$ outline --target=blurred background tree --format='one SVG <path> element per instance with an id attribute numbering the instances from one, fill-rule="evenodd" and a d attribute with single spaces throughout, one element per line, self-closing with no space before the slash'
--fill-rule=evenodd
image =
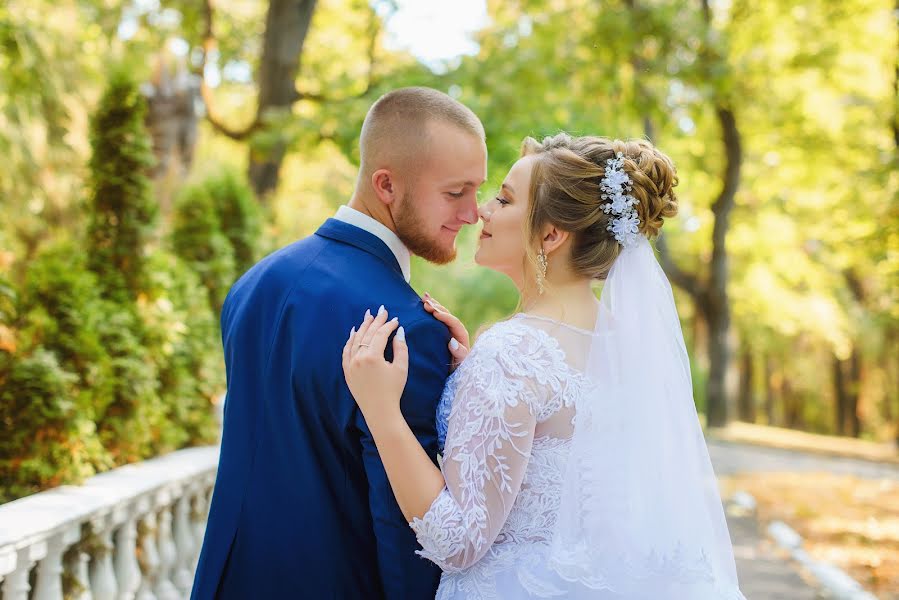
<path id="1" fill-rule="evenodd" d="M 0 428 L 0 466 L 7 498 L 216 436 L 210 409 L 223 385 L 217 316 L 231 283 L 265 253 L 313 232 L 352 193 L 358 161 L 357 135 L 366 110 L 381 93 L 404 85 L 430 85 L 460 99 L 482 117 L 487 133 L 490 178 L 481 196 L 494 194 L 527 135 L 539 138 L 556 132 L 649 138 L 676 160 L 680 216 L 667 223 L 657 248 L 674 285 L 692 361 L 697 407 L 713 426 L 733 419 L 880 440 L 899 438 L 899 5 L 893 0 L 812 0 L 782 3 L 697 0 L 487 0 L 483 21 L 460 56 L 426 60 L 397 44 L 392 29 L 409 3 L 373 0 L 271 0 L 267 2 L 158 0 L 10 0 L 0 8 L 0 208 Z M 459 260 L 445 268 L 413 261 L 413 286 L 442 300 L 474 331 L 515 311 L 516 293 L 507 279 L 472 265 L 477 228 L 467 228 L 459 237 Z"/>

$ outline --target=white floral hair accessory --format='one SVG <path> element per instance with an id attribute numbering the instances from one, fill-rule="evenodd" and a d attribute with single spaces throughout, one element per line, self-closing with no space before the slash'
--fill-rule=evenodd
<path id="1" fill-rule="evenodd" d="M 609 201 L 601 207 L 605 213 L 615 215 L 606 229 L 612 232 L 616 240 L 624 247 L 629 247 L 636 243 L 639 232 L 640 221 L 634 207 L 639 201 L 629 193 L 633 186 L 632 180 L 622 168 L 624 159 L 623 153 L 618 152 L 615 159 L 607 159 L 605 173 L 600 185 L 602 193 L 601 198 Z"/>

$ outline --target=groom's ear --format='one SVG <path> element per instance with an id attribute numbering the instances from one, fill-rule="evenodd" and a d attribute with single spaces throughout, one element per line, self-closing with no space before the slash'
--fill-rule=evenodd
<path id="1" fill-rule="evenodd" d="M 543 247 L 545 252 L 549 253 L 555 250 L 565 243 L 569 237 L 570 233 L 560 229 L 553 225 L 547 225 L 543 233 Z"/>
<path id="2" fill-rule="evenodd" d="M 378 169 L 372 173 L 371 180 L 372 186 L 379 200 L 386 205 L 390 205 L 396 200 L 398 193 L 393 175 L 388 169 Z"/>

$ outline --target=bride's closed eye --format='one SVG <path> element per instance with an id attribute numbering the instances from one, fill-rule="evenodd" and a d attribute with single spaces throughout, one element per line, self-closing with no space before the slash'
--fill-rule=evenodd
<path id="1" fill-rule="evenodd" d="M 501 206 L 504 206 L 510 204 L 510 201 L 506 199 L 501 196 L 498 196 L 494 199 L 499 202 Z"/>

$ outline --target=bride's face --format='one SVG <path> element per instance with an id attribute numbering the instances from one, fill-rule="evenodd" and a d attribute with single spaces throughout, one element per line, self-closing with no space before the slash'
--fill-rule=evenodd
<path id="1" fill-rule="evenodd" d="M 478 214 L 484 223 L 475 257 L 476 264 L 504 273 L 519 285 L 524 279 L 525 250 L 524 227 L 527 216 L 531 178 L 536 158 L 533 154 L 519 159 L 512 167 L 506 177 L 497 196 L 481 206 Z"/>

